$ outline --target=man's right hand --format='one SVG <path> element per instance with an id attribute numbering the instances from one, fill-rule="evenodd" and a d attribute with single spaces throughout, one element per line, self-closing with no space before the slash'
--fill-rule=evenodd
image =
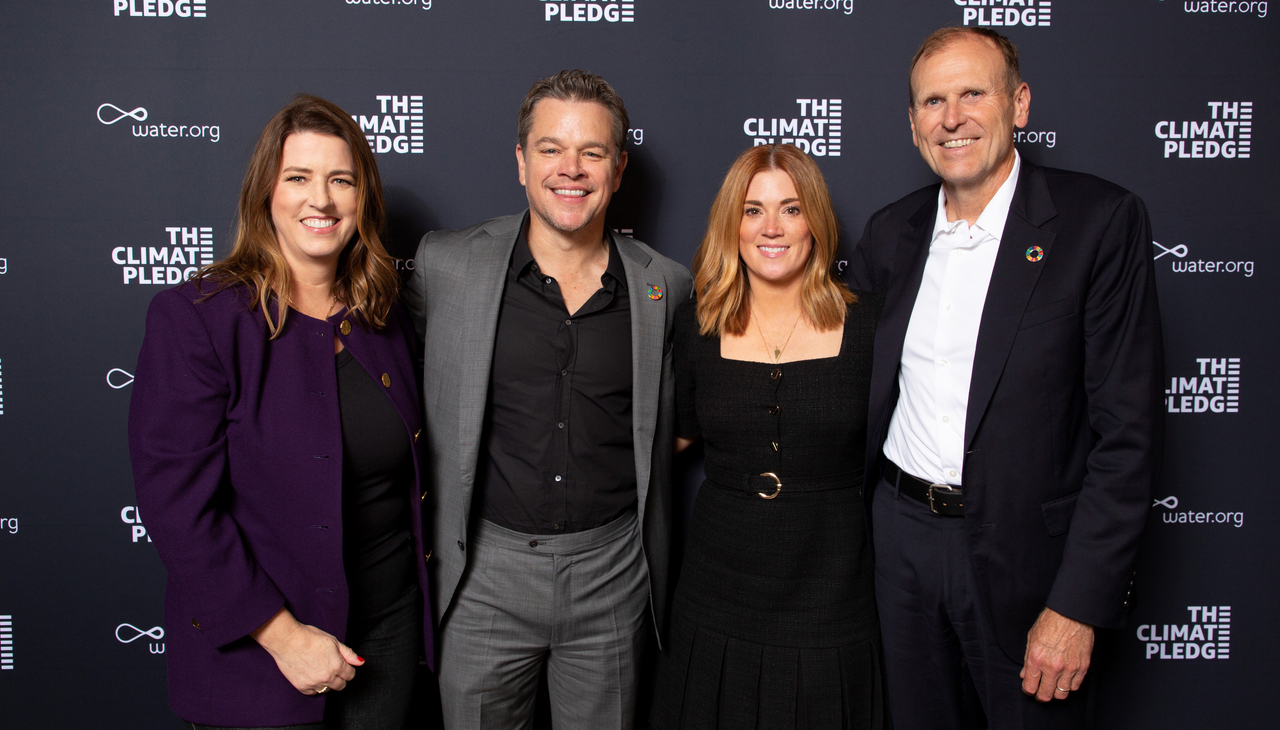
<path id="1" fill-rule="evenodd" d="M 275 615 L 250 635 L 272 656 L 281 672 L 300 693 L 310 695 L 342 690 L 355 675 L 355 666 L 363 665 L 364 660 L 333 636 L 313 626 L 299 623 L 286 608 L 282 608 Z"/>

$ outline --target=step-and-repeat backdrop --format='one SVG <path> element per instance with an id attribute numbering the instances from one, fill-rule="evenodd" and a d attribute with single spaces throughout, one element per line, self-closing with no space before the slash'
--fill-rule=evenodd
<path id="1" fill-rule="evenodd" d="M 1039 164 L 1092 172 L 1140 194 L 1150 209 L 1167 348 L 1168 459 L 1149 522 L 1131 624 L 1103 646 L 1101 725 L 1107 728 L 1270 727 L 1280 645 L 1276 468 L 1278 235 L 1277 143 L 1264 133 L 1280 121 L 1278 22 L 1265 1 L 1179 0 L 268 0 L 21 0 L 0 6 L 0 555 L 0 724 L 6 727 L 169 728 L 176 724 L 166 705 L 162 569 L 135 501 L 124 426 L 148 300 L 228 251 L 237 193 L 253 142 L 272 114 L 302 90 L 332 99 L 357 119 L 378 157 L 390 213 L 390 248 L 406 268 L 424 231 L 467 225 L 525 207 L 514 158 L 516 110 L 532 81 L 566 67 L 600 72 L 624 97 L 632 118 L 625 180 L 609 222 L 682 262 L 690 261 L 722 175 L 741 149 L 765 141 L 792 141 L 815 157 L 831 185 L 847 253 L 870 213 L 934 179 L 911 144 L 907 120 L 907 68 L 914 49 L 929 32 L 943 25 L 992 26 L 1018 43 L 1033 96 L 1030 125 L 1016 134 L 1021 154 Z"/>

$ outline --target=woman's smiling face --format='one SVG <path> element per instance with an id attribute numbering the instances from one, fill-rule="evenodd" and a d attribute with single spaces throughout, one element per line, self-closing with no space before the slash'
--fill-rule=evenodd
<path id="1" fill-rule="evenodd" d="M 789 174 L 783 170 L 769 169 L 756 173 L 751 180 L 746 193 L 739 232 L 739 252 L 752 278 L 779 284 L 787 284 L 803 274 L 813 249 L 812 238 L 795 184 Z"/>

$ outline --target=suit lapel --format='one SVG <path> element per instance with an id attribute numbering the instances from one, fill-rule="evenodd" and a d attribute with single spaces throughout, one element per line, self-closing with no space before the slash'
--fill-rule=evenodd
<path id="1" fill-rule="evenodd" d="M 968 400 L 964 446 L 967 452 L 1001 376 L 1024 312 L 1049 257 L 1056 234 L 1039 227 L 1056 215 L 1042 171 L 1024 159 L 992 273 L 978 334 Z M 1027 258 L 1027 249 L 1038 245 L 1043 252 L 1042 260 L 1032 261 Z"/>
<path id="2" fill-rule="evenodd" d="M 632 401 L 633 439 L 636 467 L 638 514 L 644 516 L 652 464 L 653 444 L 659 405 L 668 298 L 664 295 L 668 289 L 666 279 L 660 272 L 647 268 L 653 257 L 627 239 L 610 233 L 622 259 L 627 280 L 631 318 L 632 369 L 633 381 Z M 650 287 L 657 287 L 664 294 L 655 299 L 649 296 Z"/>
<path id="3" fill-rule="evenodd" d="M 465 327 L 463 334 L 459 402 L 459 444 L 461 479 L 466 495 L 464 504 L 469 506 L 478 460 L 478 453 L 490 377 L 498 318 L 508 266 L 523 217 L 518 217 L 516 226 L 489 231 L 491 238 L 477 238 L 472 245 L 468 264 Z"/>
<path id="4" fill-rule="evenodd" d="M 878 458 L 892 412 L 897 400 L 896 393 L 898 374 L 906 333 L 922 279 L 937 211 L 936 194 L 910 218 L 911 229 L 903 233 L 903 239 L 898 243 L 885 302 L 875 336 L 871 402 L 871 412 L 877 414 L 877 423 L 870 425 L 874 432 L 874 452 L 868 455 L 870 461 Z"/>

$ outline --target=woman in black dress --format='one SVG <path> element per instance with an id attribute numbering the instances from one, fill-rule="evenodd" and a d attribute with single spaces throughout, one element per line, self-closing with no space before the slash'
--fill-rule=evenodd
<path id="1" fill-rule="evenodd" d="M 705 445 L 706 481 L 698 493 L 673 608 L 668 644 L 661 661 L 651 722 L 657 730 L 717 728 L 880 728 L 886 726 L 872 570 L 861 495 L 872 344 L 881 298 L 876 294 L 852 295 L 833 273 L 838 232 L 826 184 L 815 162 L 792 145 L 770 145 L 751 148 L 735 161 L 713 205 L 707 232 L 692 264 L 697 298 L 677 314 L 675 333 L 679 448 L 701 436 Z"/>

